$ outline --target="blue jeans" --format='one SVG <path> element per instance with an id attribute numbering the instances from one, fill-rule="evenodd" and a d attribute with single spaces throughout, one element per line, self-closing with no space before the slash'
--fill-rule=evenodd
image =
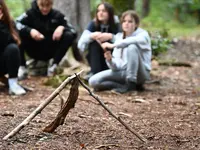
<path id="1" fill-rule="evenodd" d="M 136 83 L 137 84 L 144 84 L 144 82 L 150 78 L 150 71 L 146 69 L 141 57 L 140 50 L 136 45 L 132 44 L 126 48 L 127 52 L 127 63 L 125 69 L 117 70 L 118 71 L 111 70 L 111 69 L 100 72 L 96 74 L 89 79 L 89 85 L 98 90 L 110 90 L 115 88 L 119 88 L 128 81 L 131 81 Z"/>

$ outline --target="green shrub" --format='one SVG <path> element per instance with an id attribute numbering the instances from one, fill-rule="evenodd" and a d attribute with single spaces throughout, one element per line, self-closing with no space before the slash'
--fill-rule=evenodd
<path id="1" fill-rule="evenodd" d="M 168 38 L 169 34 L 168 36 L 168 31 L 167 29 L 163 29 L 161 30 L 156 32 L 150 33 L 151 39 L 152 54 L 155 56 L 157 56 L 162 53 L 166 52 L 168 49 L 172 47 L 171 40 Z"/>

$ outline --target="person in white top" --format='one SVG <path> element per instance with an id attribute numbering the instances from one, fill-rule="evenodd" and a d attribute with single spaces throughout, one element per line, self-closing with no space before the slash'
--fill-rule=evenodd
<path id="1" fill-rule="evenodd" d="M 107 64 L 110 69 L 98 73 L 93 76 L 89 79 L 89 85 L 93 87 L 96 91 L 107 90 L 114 90 L 120 93 L 124 93 L 135 90 L 139 90 L 143 89 L 143 85 L 147 79 L 148 81 L 150 77 L 151 63 L 151 57 L 152 53 L 151 46 L 151 41 L 148 32 L 140 28 L 139 27 L 139 18 L 135 11 L 129 10 L 122 14 L 121 20 L 122 28 L 123 32 L 116 35 L 114 39 L 114 44 L 106 42 L 101 44 L 101 45 L 104 50 L 104 55 Z M 112 55 L 109 50 L 114 48 Z"/>

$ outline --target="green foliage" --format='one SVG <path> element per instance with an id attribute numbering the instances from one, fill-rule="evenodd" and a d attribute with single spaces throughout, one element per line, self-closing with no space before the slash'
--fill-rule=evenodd
<path id="1" fill-rule="evenodd" d="M 152 33 L 150 34 L 151 36 L 151 42 L 152 52 L 154 56 L 158 56 L 160 54 L 165 52 L 170 48 L 172 47 L 171 41 L 168 37 L 168 30 L 166 29 L 162 29 L 164 30 L 161 30 L 157 32 Z"/>
<path id="2" fill-rule="evenodd" d="M 101 0 L 91 0 L 90 3 L 91 12 L 91 16 L 94 17 L 95 16 L 96 8 L 99 3 L 101 3 Z"/>
<path id="3" fill-rule="evenodd" d="M 70 76 L 62 75 L 55 75 L 57 76 L 49 77 L 44 83 L 44 85 L 49 86 L 53 86 L 51 87 L 56 88 L 68 77 Z"/>
<path id="4" fill-rule="evenodd" d="M 31 0 L 7 0 L 5 1 L 10 11 L 12 17 L 15 18 L 21 15 L 26 9 L 30 7 L 30 4 Z"/>
<path id="5" fill-rule="evenodd" d="M 120 16 L 123 12 L 130 9 L 134 9 L 134 0 L 126 0 L 126 2 L 123 0 L 105 0 L 108 2 L 113 5 L 115 9 L 116 15 Z"/>
<path id="6" fill-rule="evenodd" d="M 200 8 L 200 0 L 192 0 L 192 2 L 190 6 L 190 9 L 194 11 L 197 10 L 199 10 Z"/>
<path id="7" fill-rule="evenodd" d="M 160 29 L 166 28 L 164 29 L 169 29 L 168 34 L 169 32 L 169 36 L 173 37 L 192 36 L 198 36 L 200 33 L 200 26 L 197 25 L 197 20 L 196 18 L 191 16 L 191 14 L 184 13 L 180 13 L 180 18 L 183 18 L 183 22 L 178 21 L 175 16 L 175 8 L 176 7 L 172 6 L 174 2 L 180 2 L 183 0 L 166 0 L 161 2 L 160 0 L 151 0 L 151 8 L 149 16 L 141 20 L 141 26 L 146 29 L 152 32 L 153 31 L 162 30 Z M 136 10 L 140 8 L 136 7 Z M 198 5 L 200 1 L 198 0 Z"/>
<path id="8" fill-rule="evenodd" d="M 134 0 L 126 0 L 126 2 L 123 1 L 125 0 L 104 0 L 114 6 L 115 14 L 119 16 L 125 11 L 131 9 L 135 8 L 134 7 Z M 91 13 L 93 17 L 94 17 L 94 16 L 96 9 L 97 5 L 100 3 L 101 3 L 102 0 L 91 0 Z"/>
<path id="9" fill-rule="evenodd" d="M 192 17 L 194 21 L 195 18 L 197 24 L 198 15 L 197 17 L 196 15 L 196 20 L 194 14 L 195 12 L 196 14 L 196 11 L 200 10 L 200 1 L 198 0 L 171 0 L 171 1 L 168 5 L 169 9 L 173 10 L 173 14 L 176 20 L 178 20 L 180 22 L 190 22 L 192 20 L 191 17 Z"/>

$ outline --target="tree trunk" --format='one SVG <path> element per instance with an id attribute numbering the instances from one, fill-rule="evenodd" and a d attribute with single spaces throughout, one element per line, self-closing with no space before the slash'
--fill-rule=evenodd
<path id="1" fill-rule="evenodd" d="M 91 19 L 90 12 L 90 0 L 54 0 L 54 7 L 59 10 L 67 17 L 69 21 L 76 29 L 78 33 L 78 37 L 80 37 L 81 34 L 83 30 L 84 30 Z"/>
<path id="2" fill-rule="evenodd" d="M 83 61 L 83 59 L 77 47 L 77 42 L 81 34 L 88 24 L 91 19 L 90 12 L 90 0 L 54 0 L 54 7 L 62 12 L 66 17 L 70 23 L 74 26 L 77 31 L 78 35 L 76 42 L 74 42 L 73 46 L 72 46 L 74 58 L 78 61 Z"/>
<path id="3" fill-rule="evenodd" d="M 143 0 L 142 9 L 142 16 L 143 18 L 147 16 L 148 16 L 148 15 L 150 11 L 150 0 Z"/>

